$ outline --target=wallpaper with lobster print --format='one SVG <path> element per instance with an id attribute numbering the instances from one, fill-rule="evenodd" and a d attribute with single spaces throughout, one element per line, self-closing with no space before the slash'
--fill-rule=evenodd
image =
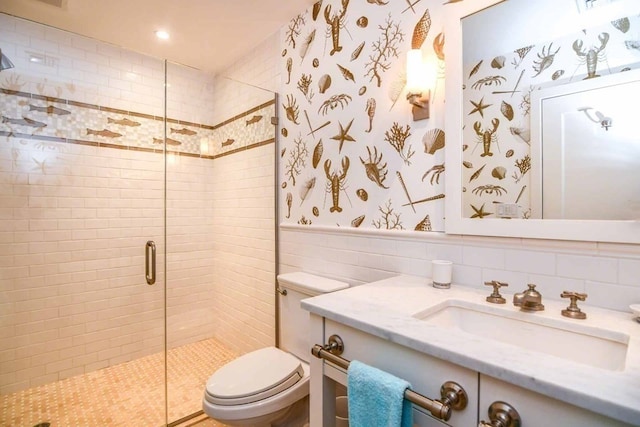
<path id="1" fill-rule="evenodd" d="M 281 221 L 291 223 L 392 230 L 442 231 L 444 206 L 444 149 L 445 144 L 443 106 L 444 97 L 443 12 L 442 2 L 419 0 L 321 0 L 304 13 L 294 17 L 282 31 L 282 80 L 279 91 L 280 125 L 280 199 Z M 438 76 L 431 84 L 431 118 L 414 123 L 406 96 L 405 57 L 411 47 L 422 49 L 423 55 L 437 68 Z"/>
<path id="2" fill-rule="evenodd" d="M 541 88 L 569 83 L 588 78 L 596 78 L 638 67 L 640 59 L 640 15 L 619 18 L 604 25 L 586 29 L 559 39 L 533 45 L 523 46 L 511 52 L 496 52 L 495 56 L 480 58 L 465 65 L 464 74 L 463 107 L 464 123 L 463 140 L 463 216 L 467 218 L 494 218 L 497 203 L 514 203 L 519 205 L 519 216 L 523 218 L 540 217 L 541 212 L 531 212 L 530 187 L 531 169 L 538 160 L 531 157 L 531 119 L 531 94 Z"/>

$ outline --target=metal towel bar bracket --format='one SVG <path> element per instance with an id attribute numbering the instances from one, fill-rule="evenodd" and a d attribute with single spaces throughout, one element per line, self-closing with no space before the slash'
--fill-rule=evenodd
<path id="1" fill-rule="evenodd" d="M 435 417 L 444 421 L 448 421 L 451 416 L 452 410 L 462 410 L 466 408 L 468 401 L 468 397 L 464 389 L 458 384 L 452 381 L 447 381 L 441 385 L 440 391 L 441 395 L 440 399 L 434 400 L 414 391 L 409 389 L 405 390 L 404 398 L 414 404 L 427 410 Z M 315 343 L 311 350 L 312 355 L 320 359 L 323 359 L 334 364 L 343 369 L 348 369 L 350 361 L 339 356 L 344 352 L 344 344 L 341 338 L 337 335 L 331 335 L 325 347 Z"/>

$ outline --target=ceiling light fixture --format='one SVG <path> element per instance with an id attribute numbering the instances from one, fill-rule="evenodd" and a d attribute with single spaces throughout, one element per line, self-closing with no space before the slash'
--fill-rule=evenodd
<path id="1" fill-rule="evenodd" d="M 163 30 L 157 30 L 155 33 L 156 37 L 162 40 L 168 40 L 170 37 L 169 33 L 167 31 Z"/>

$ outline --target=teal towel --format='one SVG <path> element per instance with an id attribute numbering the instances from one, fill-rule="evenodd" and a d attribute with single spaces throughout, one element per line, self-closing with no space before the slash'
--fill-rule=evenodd
<path id="1" fill-rule="evenodd" d="M 413 423 L 411 403 L 403 397 L 405 390 L 412 387 L 408 382 L 393 375 L 355 360 L 350 362 L 347 374 L 349 427 L 411 427 Z"/>

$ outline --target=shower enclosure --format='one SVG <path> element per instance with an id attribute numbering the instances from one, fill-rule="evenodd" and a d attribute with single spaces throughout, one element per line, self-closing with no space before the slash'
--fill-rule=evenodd
<path id="1" fill-rule="evenodd" d="M 175 423 L 200 411 L 204 381 L 220 365 L 248 351 L 273 344 L 275 333 L 274 283 L 275 277 L 275 127 L 272 122 L 275 111 L 274 93 L 0 13 L 0 49 L 14 67 L 0 70 L 0 413 L 0 425 L 32 426 L 44 422 L 84 425 L 162 425 Z"/>

